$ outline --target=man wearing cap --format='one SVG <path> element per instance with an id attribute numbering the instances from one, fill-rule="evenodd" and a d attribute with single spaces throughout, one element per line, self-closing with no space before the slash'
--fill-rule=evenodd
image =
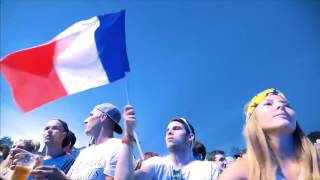
<path id="1" fill-rule="evenodd" d="M 35 169 L 32 173 L 35 177 L 51 179 L 70 179 L 74 180 L 81 179 L 92 180 L 113 179 L 115 173 L 115 169 L 121 144 L 121 140 L 114 138 L 113 131 L 121 134 L 122 130 L 119 124 L 121 118 L 121 114 L 117 108 L 113 105 L 109 103 L 104 103 L 94 107 L 89 116 L 84 122 L 86 126 L 85 133 L 90 136 L 95 140 L 94 144 L 82 150 L 74 163 L 70 169 L 67 175 L 51 167 L 42 167 Z"/>
<path id="2" fill-rule="evenodd" d="M 185 118 L 175 118 L 169 121 L 166 131 L 166 145 L 169 152 L 169 156 L 159 157 L 153 157 L 147 160 L 142 164 L 141 168 L 135 171 L 133 170 L 132 155 L 132 145 L 134 141 L 133 134 L 136 123 L 135 113 L 132 106 L 127 105 L 123 116 L 125 128 L 125 134 L 122 140 L 123 145 L 122 146 L 118 161 L 115 178 L 117 180 L 133 179 L 152 180 L 164 180 L 171 179 L 178 180 L 182 179 L 203 180 L 218 179 L 219 171 L 215 164 L 205 161 L 196 160 L 193 154 L 192 149 L 195 138 L 195 131 L 191 124 Z"/>

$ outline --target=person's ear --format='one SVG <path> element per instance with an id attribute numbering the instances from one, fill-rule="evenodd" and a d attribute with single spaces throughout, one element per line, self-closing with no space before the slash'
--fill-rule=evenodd
<path id="1" fill-rule="evenodd" d="M 103 113 L 103 114 L 100 115 L 100 118 L 101 122 L 102 122 L 107 119 L 107 115 Z"/>
<path id="2" fill-rule="evenodd" d="M 190 133 L 189 136 L 189 141 L 193 142 L 195 139 L 195 137 L 193 133 Z"/>

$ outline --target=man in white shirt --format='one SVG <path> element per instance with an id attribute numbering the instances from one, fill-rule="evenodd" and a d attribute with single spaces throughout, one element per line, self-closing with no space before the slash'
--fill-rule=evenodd
<path id="1" fill-rule="evenodd" d="M 133 171 L 132 154 L 132 145 L 135 139 L 132 137 L 136 123 L 135 113 L 133 107 L 127 104 L 123 117 L 125 126 L 125 135 L 122 141 L 123 143 L 119 157 L 117 166 L 115 180 L 133 179 L 152 180 L 183 179 L 200 180 L 218 179 L 219 171 L 215 164 L 205 161 L 201 161 L 195 160 L 192 150 L 193 144 L 195 140 L 195 131 L 191 124 L 185 118 L 175 118 L 169 121 L 166 131 L 166 145 L 170 155 L 163 157 L 154 157 L 144 161 L 140 169 Z"/>
<path id="2" fill-rule="evenodd" d="M 89 116 L 84 122 L 86 125 L 85 133 L 90 136 L 95 140 L 94 144 L 82 150 L 71 167 L 67 175 L 53 167 L 43 166 L 39 167 L 32 171 L 33 178 L 35 179 L 39 178 L 40 179 L 44 178 L 47 179 L 61 179 L 59 180 L 67 179 L 78 180 L 76 179 L 96 180 L 113 179 L 115 172 L 115 168 L 117 163 L 118 155 L 121 145 L 121 141 L 113 137 L 113 130 L 121 135 L 122 130 L 119 124 L 121 118 L 121 114 L 117 108 L 113 105 L 109 103 L 104 103 L 94 107 Z"/>

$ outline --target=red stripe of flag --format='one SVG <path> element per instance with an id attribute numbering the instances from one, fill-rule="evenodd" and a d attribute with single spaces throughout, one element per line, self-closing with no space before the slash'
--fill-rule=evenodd
<path id="1" fill-rule="evenodd" d="M 54 68 L 54 61 L 56 42 L 52 40 L 52 42 L 33 48 L 24 50 L 11 54 L 4 58 L 1 62 L 1 70 L 6 79 L 12 89 L 13 94 L 15 101 L 24 112 L 30 111 L 35 107 L 39 106 L 48 102 L 55 99 L 60 98 L 68 94 L 60 82 L 59 78 Z"/>

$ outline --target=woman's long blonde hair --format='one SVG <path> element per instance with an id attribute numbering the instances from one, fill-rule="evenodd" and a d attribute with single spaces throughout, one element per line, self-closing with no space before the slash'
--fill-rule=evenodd
<path id="1" fill-rule="evenodd" d="M 267 135 L 260 126 L 258 122 L 254 111 L 246 121 L 243 132 L 246 139 L 247 145 L 247 153 L 249 168 L 249 180 L 274 180 L 276 176 L 276 171 L 278 166 L 269 143 L 269 140 Z M 301 168 L 301 172 L 305 180 L 320 180 L 319 169 L 319 164 L 318 160 L 317 153 L 311 142 L 306 137 L 299 124 L 297 122 L 296 128 L 293 134 L 295 146 L 295 153 L 296 159 L 299 164 Z"/>

